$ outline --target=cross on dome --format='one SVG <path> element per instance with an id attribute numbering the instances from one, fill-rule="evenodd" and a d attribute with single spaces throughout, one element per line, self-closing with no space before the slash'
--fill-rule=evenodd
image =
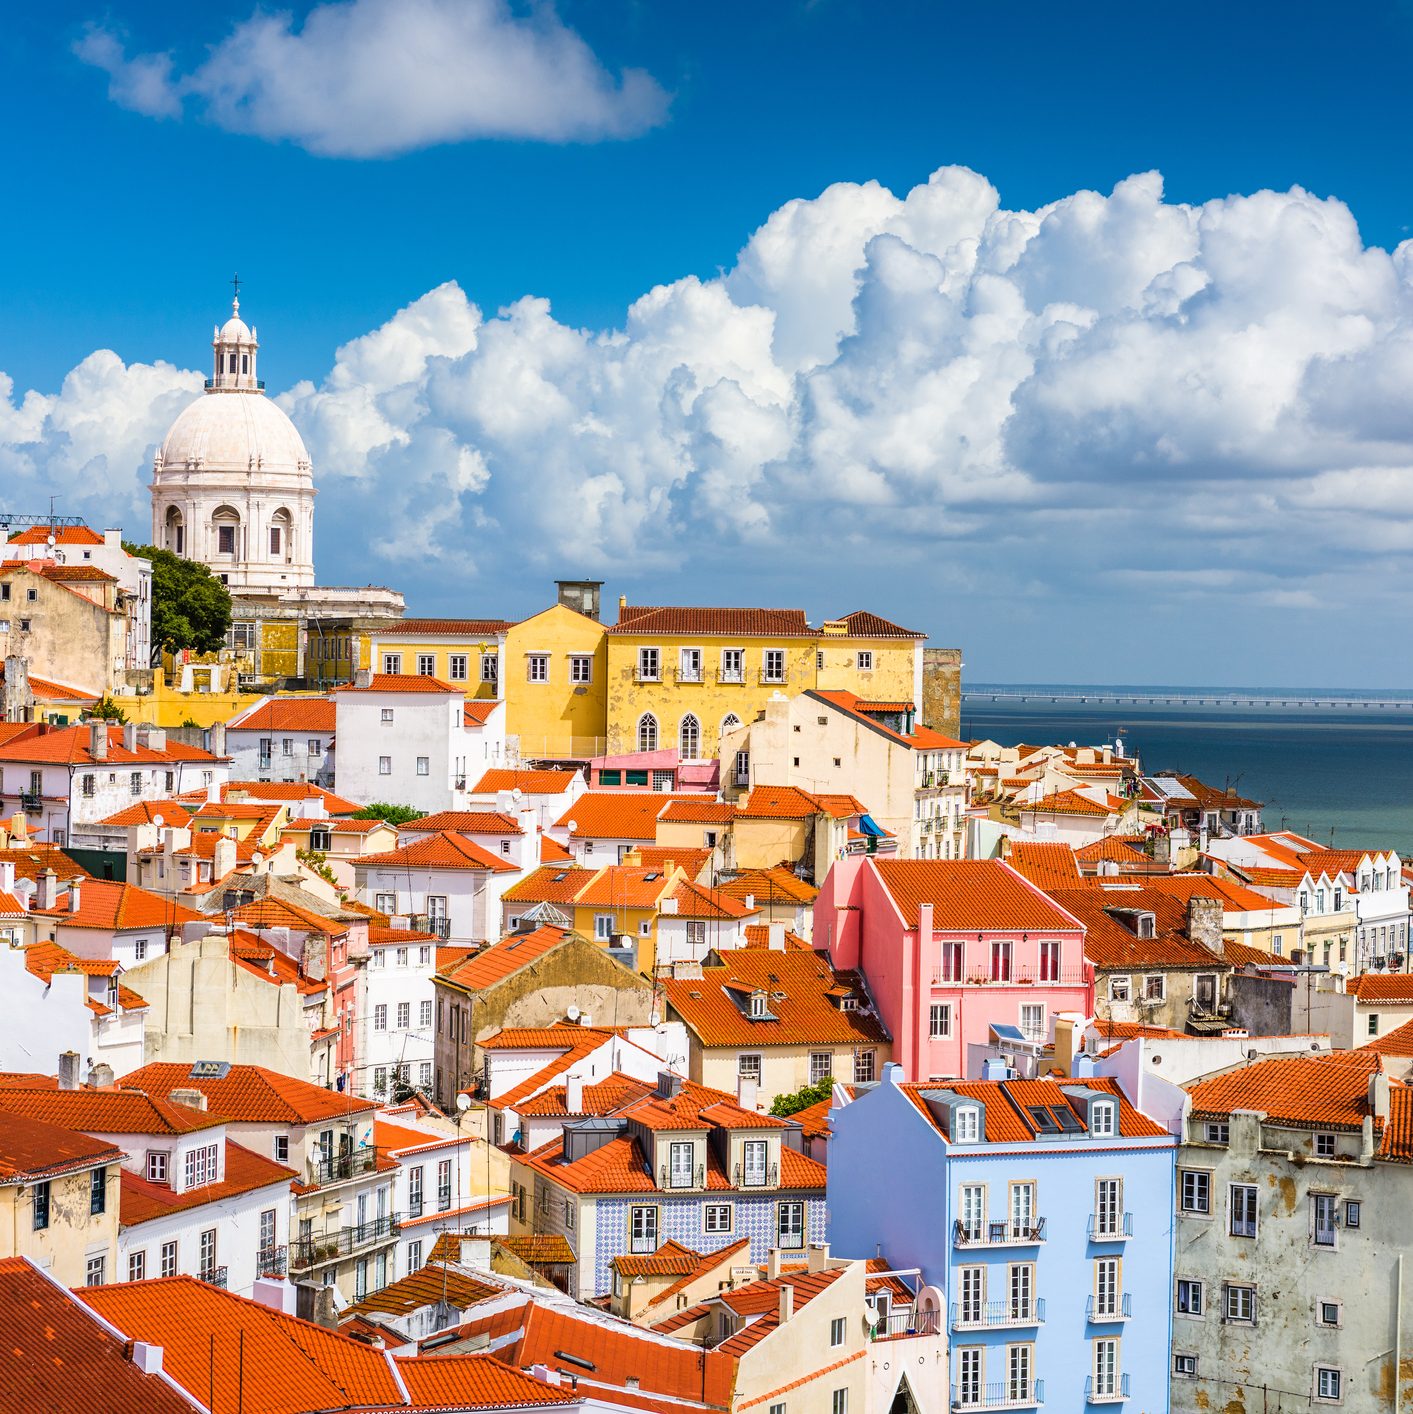
<path id="1" fill-rule="evenodd" d="M 232 316 L 216 332 L 213 340 L 214 358 L 213 376 L 206 387 L 209 392 L 236 391 L 260 392 L 262 387 L 256 375 L 256 356 L 258 342 L 255 331 L 241 319 L 238 293 L 241 282 L 237 273 L 230 282 L 235 292 L 232 301 Z"/>

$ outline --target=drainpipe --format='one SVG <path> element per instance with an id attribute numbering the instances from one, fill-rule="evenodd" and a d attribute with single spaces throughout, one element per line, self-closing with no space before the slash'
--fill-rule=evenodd
<path id="1" fill-rule="evenodd" d="M 1395 1275 L 1396 1284 L 1395 1305 L 1394 1387 L 1393 1408 L 1394 1414 L 1398 1414 L 1401 1409 L 1401 1377 L 1402 1287 L 1403 1256 L 1401 1252 L 1396 1258 Z"/>

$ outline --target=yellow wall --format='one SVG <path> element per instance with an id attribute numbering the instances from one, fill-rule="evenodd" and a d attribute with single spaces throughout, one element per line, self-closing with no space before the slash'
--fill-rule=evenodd
<path id="1" fill-rule="evenodd" d="M 379 636 L 371 635 L 367 648 L 368 664 L 375 673 L 382 673 L 385 655 L 400 654 L 403 674 L 418 674 L 418 658 L 429 654 L 434 660 L 433 677 L 463 689 L 465 697 L 495 700 L 498 694 L 497 682 L 482 682 L 482 658 L 488 655 L 496 658 L 501 651 L 497 638 L 454 639 L 446 635 L 421 639 L 405 636 Z M 450 659 L 454 656 L 466 657 L 467 663 L 466 677 L 452 678 Z"/>
<path id="2" fill-rule="evenodd" d="M 232 692 L 204 692 L 182 693 L 165 679 L 159 669 L 153 673 L 153 691 L 150 695 L 115 694 L 113 699 L 131 721 L 147 723 L 164 728 L 175 727 L 191 722 L 204 728 L 225 721 L 258 702 L 263 694 Z"/>
<path id="3" fill-rule="evenodd" d="M 766 1110 L 777 1095 L 794 1093 L 810 1083 L 810 1056 L 812 1052 L 832 1051 L 834 1059 L 832 1073 L 834 1079 L 846 1084 L 854 1083 L 854 1047 L 821 1043 L 816 1045 L 703 1047 L 694 1032 L 689 1030 L 689 1070 L 692 1079 L 704 1085 L 734 1093 L 737 1089 L 738 1054 L 759 1054 L 761 1058 L 761 1082 L 758 1089 L 758 1104 Z M 883 1063 L 891 1058 L 891 1048 L 885 1041 L 861 1046 L 876 1051 L 874 1076 L 881 1077 Z"/>
<path id="4" fill-rule="evenodd" d="M 915 700 L 915 641 L 896 639 L 859 639 L 821 634 L 807 638 L 733 637 L 647 633 L 612 633 L 607 636 L 607 729 L 610 753 L 638 750 L 638 724 L 645 711 L 657 716 L 659 748 L 677 749 L 682 719 L 690 712 L 700 723 L 699 757 L 710 758 L 718 754 L 722 721 L 732 713 L 745 725 L 754 719 L 775 692 L 793 696 L 810 688 L 847 689 L 870 701 Z M 721 650 L 730 647 L 744 650 L 744 682 L 721 681 Z M 639 648 L 656 646 L 660 655 L 660 682 L 638 682 Z M 697 647 L 702 653 L 701 682 L 679 681 L 680 649 Z M 785 681 L 764 681 L 764 651 L 777 648 L 785 653 Z M 874 669 L 862 674 L 856 667 L 859 650 L 873 651 Z"/>
<path id="5" fill-rule="evenodd" d="M 49 1226 L 36 1232 L 33 1227 L 33 1185 L 0 1187 L 0 1256 L 27 1256 L 65 1287 L 84 1287 L 88 1257 L 103 1254 L 107 1282 L 124 1281 L 127 1275 L 116 1271 L 119 1210 L 119 1166 L 115 1163 L 106 1167 L 106 1212 L 95 1216 L 90 1213 L 90 1170 L 51 1179 Z"/>
<path id="6" fill-rule="evenodd" d="M 521 756 L 527 759 L 587 758 L 604 753 L 607 661 L 606 632 L 601 623 L 565 606 L 557 604 L 509 628 L 501 670 L 501 690 L 506 703 L 506 735 L 518 737 Z M 570 683 L 570 655 L 593 654 L 592 679 L 587 685 Z M 529 681 L 527 655 L 548 653 L 550 658 L 548 682 Z"/>

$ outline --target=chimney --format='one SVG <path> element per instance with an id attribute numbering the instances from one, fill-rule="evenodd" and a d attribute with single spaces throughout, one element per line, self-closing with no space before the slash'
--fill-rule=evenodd
<path id="1" fill-rule="evenodd" d="M 0 861 L 0 893 L 13 894 L 15 887 L 15 866 L 13 861 Z"/>
<path id="2" fill-rule="evenodd" d="M 142 1373 L 150 1375 L 159 1375 L 163 1368 L 163 1347 L 138 1341 L 132 1341 L 131 1361 Z"/>
<path id="3" fill-rule="evenodd" d="M 207 784 L 205 798 L 207 803 L 216 804 L 220 804 L 222 800 L 222 786 L 220 782 L 214 778 Z"/>
<path id="4" fill-rule="evenodd" d="M 768 1251 L 766 1269 L 766 1280 L 778 1280 L 780 1273 L 782 1256 L 781 1249 L 777 1246 L 773 1246 Z"/>
<path id="5" fill-rule="evenodd" d="M 773 921 L 768 924 L 768 946 L 771 951 L 784 951 L 786 946 L 785 935 L 786 929 L 783 921 Z"/>
<path id="6" fill-rule="evenodd" d="M 78 876 L 68 882 L 68 909 L 71 914 L 78 913 L 81 907 L 81 890 L 82 876 Z"/>
<path id="7" fill-rule="evenodd" d="M 136 723 L 129 722 L 122 725 L 122 743 L 125 750 L 133 753 L 139 745 L 138 736 L 138 727 Z"/>
<path id="8" fill-rule="evenodd" d="M 106 761 L 108 755 L 109 740 L 108 733 L 108 722 L 100 720 L 92 720 L 90 724 L 90 734 L 89 749 L 92 759 L 96 762 Z"/>
<path id="9" fill-rule="evenodd" d="M 930 948 L 934 931 L 934 906 L 930 903 L 921 903 L 918 910 L 918 937 L 920 946 Z"/>
<path id="10" fill-rule="evenodd" d="M 828 1265 L 830 1249 L 828 1242 L 809 1243 L 807 1258 L 809 1272 L 816 1273 L 824 1271 Z"/>
<path id="11" fill-rule="evenodd" d="M 212 755 L 223 758 L 227 753 L 226 748 L 226 726 L 224 722 L 217 722 L 209 729 L 209 749 Z"/>
<path id="12" fill-rule="evenodd" d="M 60 1053 L 58 1060 L 58 1090 L 78 1090 L 79 1058 L 78 1053 L 71 1051 Z"/>
<path id="13" fill-rule="evenodd" d="M 583 1114 L 584 1093 L 584 1088 L 582 1076 L 571 1074 L 566 1077 L 566 1112 L 572 1115 Z"/>
<path id="14" fill-rule="evenodd" d="M 1370 1075 L 1368 1087 L 1368 1102 L 1371 1114 L 1376 1119 L 1388 1120 L 1390 1109 L 1390 1083 L 1387 1075 L 1380 1070 Z"/>
<path id="15" fill-rule="evenodd" d="M 786 1282 L 780 1286 L 778 1292 L 778 1321 L 780 1325 L 787 1324 L 793 1315 L 794 1303 L 794 1287 Z"/>
<path id="16" fill-rule="evenodd" d="M 355 689 L 367 689 L 371 687 L 373 673 L 371 669 L 360 668 L 354 672 L 353 685 Z"/>
<path id="17" fill-rule="evenodd" d="M 157 752 L 165 752 L 167 745 L 166 729 L 156 726 L 149 726 L 147 730 L 147 743 L 150 749 Z"/>
<path id="18" fill-rule="evenodd" d="M 1058 1013 L 1055 1019 L 1054 1064 L 1064 1075 L 1072 1075 L 1075 1056 L 1083 1035 L 1083 1019 L 1073 1013 Z"/>
<path id="19" fill-rule="evenodd" d="M 745 908 L 749 911 L 754 911 L 756 906 L 755 897 L 753 894 L 747 894 L 743 900 Z"/>
<path id="20" fill-rule="evenodd" d="M 1189 939 L 1206 947 L 1220 958 L 1226 954 L 1223 936 L 1223 910 L 1221 900 L 1194 894 L 1187 902 L 1187 931 Z"/>
<path id="21" fill-rule="evenodd" d="M 222 879 L 236 867 L 237 859 L 237 847 L 235 837 L 223 833 L 216 841 L 213 858 L 212 882 Z"/>
<path id="22" fill-rule="evenodd" d="M 323 935 L 312 932 L 306 936 L 303 944 L 300 961 L 300 967 L 304 976 L 312 981 L 324 981 L 326 977 L 326 942 Z"/>
<path id="23" fill-rule="evenodd" d="M 208 1107 L 207 1097 L 200 1089 L 194 1088 L 177 1088 L 168 1092 L 167 1098 L 169 1102 L 205 1112 Z"/>
<path id="24" fill-rule="evenodd" d="M 52 909 L 56 906 L 57 894 L 57 877 L 53 868 L 47 868 L 38 876 L 35 903 L 37 909 Z"/>
<path id="25" fill-rule="evenodd" d="M 620 620 L 621 616 L 622 610 L 627 607 L 627 600 L 626 595 L 620 594 L 619 600 Z"/>

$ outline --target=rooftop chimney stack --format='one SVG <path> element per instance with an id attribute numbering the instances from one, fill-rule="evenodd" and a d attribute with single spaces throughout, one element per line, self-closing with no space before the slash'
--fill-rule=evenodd
<path id="1" fill-rule="evenodd" d="M 776 951 L 785 951 L 786 946 L 785 935 L 785 925 L 783 921 L 773 921 L 768 924 L 768 942 L 769 950 Z"/>
<path id="2" fill-rule="evenodd" d="M 59 1054 L 57 1078 L 59 1090 L 77 1090 L 79 1085 L 79 1055 L 71 1050 Z"/>
<path id="3" fill-rule="evenodd" d="M 792 1318 L 794 1306 L 794 1287 L 787 1283 L 780 1285 L 778 1293 L 778 1323 L 783 1326 Z"/>
<path id="4" fill-rule="evenodd" d="M 82 875 L 72 879 L 68 885 L 68 907 L 71 914 L 79 913 L 81 906 L 81 891 Z"/>
<path id="5" fill-rule="evenodd" d="M 566 1077 L 566 1112 L 571 1115 L 578 1115 L 583 1113 L 584 1097 L 584 1086 L 582 1076 L 571 1074 Z"/>
<path id="6" fill-rule="evenodd" d="M 1225 948 L 1223 933 L 1223 908 L 1221 900 L 1194 894 L 1187 902 L 1187 931 L 1190 940 L 1207 948 L 1219 957 L 1224 956 Z"/>
<path id="7" fill-rule="evenodd" d="M 15 866 L 13 861 L 0 861 L 0 893 L 13 894 L 15 887 Z"/>
<path id="8" fill-rule="evenodd" d="M 108 722 L 101 720 L 92 720 L 90 724 L 90 735 L 89 748 L 92 759 L 96 762 L 107 761 L 109 744 L 108 731 Z"/>
<path id="9" fill-rule="evenodd" d="M 35 900 L 35 908 L 43 910 L 53 909 L 56 905 L 57 897 L 57 876 L 53 868 L 47 868 L 38 876 Z"/>

